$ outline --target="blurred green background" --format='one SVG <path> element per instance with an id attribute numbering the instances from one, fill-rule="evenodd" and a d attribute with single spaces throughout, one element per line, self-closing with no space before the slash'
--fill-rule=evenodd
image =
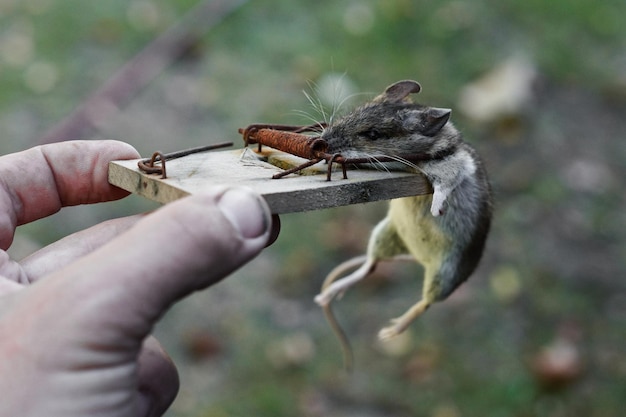
<path id="1" fill-rule="evenodd" d="M 375 337 L 378 330 L 420 297 L 421 268 L 409 264 L 389 265 L 348 293 L 335 308 L 355 347 L 356 371 L 344 376 L 338 345 L 313 300 L 327 271 L 340 262 L 364 251 L 370 228 L 385 215 L 385 202 L 282 216 L 282 232 L 278 242 L 229 279 L 176 305 L 155 331 L 180 366 L 182 390 L 167 416 L 435 416 L 620 416 L 626 408 L 626 202 L 623 184 L 626 172 L 626 3 L 620 0 L 488 1 L 330 0 L 250 0 L 201 37 L 120 111 L 104 118 L 97 131 L 82 138 L 116 138 L 132 144 L 144 155 L 226 140 L 238 141 L 237 128 L 255 122 L 304 124 L 303 110 L 318 118 L 302 91 L 314 94 L 330 107 L 340 93 L 358 93 L 343 110 L 366 100 L 399 79 L 412 78 L 422 83 L 421 103 L 453 109 L 453 120 L 485 158 L 495 191 L 496 217 L 482 264 L 468 283 L 417 321 L 406 334 L 391 343 L 379 344 Z M 0 153 L 15 152 L 37 144 L 42 135 L 70 113 L 138 52 L 190 10 L 196 1 L 134 0 L 0 0 Z M 121 202 L 66 209 L 51 218 L 20 228 L 11 254 L 18 258 L 61 237 L 105 219 L 157 207 L 133 195 Z"/>

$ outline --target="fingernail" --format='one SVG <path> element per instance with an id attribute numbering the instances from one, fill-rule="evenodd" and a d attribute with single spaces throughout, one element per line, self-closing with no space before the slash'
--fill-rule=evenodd
<path id="1" fill-rule="evenodd" d="M 224 215 L 240 233 L 242 237 L 249 239 L 258 237 L 264 234 L 268 229 L 271 223 L 271 215 L 268 207 L 264 200 L 259 196 L 251 191 L 244 188 L 232 188 L 227 190 L 220 198 L 218 202 L 218 206 Z"/>

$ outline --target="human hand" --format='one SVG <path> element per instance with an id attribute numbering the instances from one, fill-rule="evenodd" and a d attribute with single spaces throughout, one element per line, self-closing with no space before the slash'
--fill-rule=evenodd
<path id="1" fill-rule="evenodd" d="M 35 148 L 0 158 L 0 416 L 45 416 L 82 417 L 161 416 L 178 392 L 178 376 L 175 368 L 156 340 L 149 335 L 154 324 L 173 303 L 188 294 L 214 284 L 259 253 L 270 240 L 273 228 L 277 235 L 278 222 L 272 222 L 267 205 L 249 190 L 214 188 L 167 205 L 152 213 L 108 221 L 65 238 L 37 252 L 19 263 L 10 259 L 5 251 L 10 246 L 17 226 L 53 214 L 64 206 L 108 201 L 124 197 L 127 193 L 108 184 L 107 176 L 109 160 L 138 158 L 136 151 L 122 142 L 101 141 L 97 142 L 68 142 Z"/>

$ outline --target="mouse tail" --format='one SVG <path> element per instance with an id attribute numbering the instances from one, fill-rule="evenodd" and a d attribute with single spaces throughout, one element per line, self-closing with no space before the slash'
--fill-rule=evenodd
<path id="1" fill-rule="evenodd" d="M 332 309 L 330 301 L 325 303 L 321 304 L 324 315 L 340 345 L 342 351 L 344 368 L 346 372 L 351 373 L 353 369 L 353 364 L 354 360 L 352 347 L 345 332 L 337 320 Z M 322 288 L 322 293 L 333 284 L 336 280 L 344 275 L 350 270 L 363 266 L 368 260 L 367 255 L 361 255 L 343 262 L 337 266 L 328 274 L 323 283 Z"/>
<path id="2" fill-rule="evenodd" d="M 330 285 L 349 270 L 356 268 L 364 264 L 367 260 L 367 255 L 360 255 L 343 262 L 335 267 L 326 277 L 323 283 L 322 287 L 322 291 L 326 290 Z"/>
<path id="3" fill-rule="evenodd" d="M 343 362 L 344 368 L 347 373 L 351 373 L 353 369 L 354 357 L 353 350 L 349 340 L 345 332 L 335 317 L 331 304 L 327 304 L 322 307 L 326 319 L 340 345 L 343 357 Z"/>

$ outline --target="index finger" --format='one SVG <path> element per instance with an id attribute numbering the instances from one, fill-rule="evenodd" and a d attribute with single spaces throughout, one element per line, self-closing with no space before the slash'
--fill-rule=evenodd
<path id="1" fill-rule="evenodd" d="M 106 141 L 70 141 L 41 146 L 0 157 L 0 248 L 6 249 L 11 243 L 15 227 L 55 213 L 63 206 L 68 206 L 109 201 L 124 197 L 128 193 L 108 183 L 108 163 L 113 160 L 138 158 L 138 152 L 129 145 L 122 142 L 108 140 Z"/>

